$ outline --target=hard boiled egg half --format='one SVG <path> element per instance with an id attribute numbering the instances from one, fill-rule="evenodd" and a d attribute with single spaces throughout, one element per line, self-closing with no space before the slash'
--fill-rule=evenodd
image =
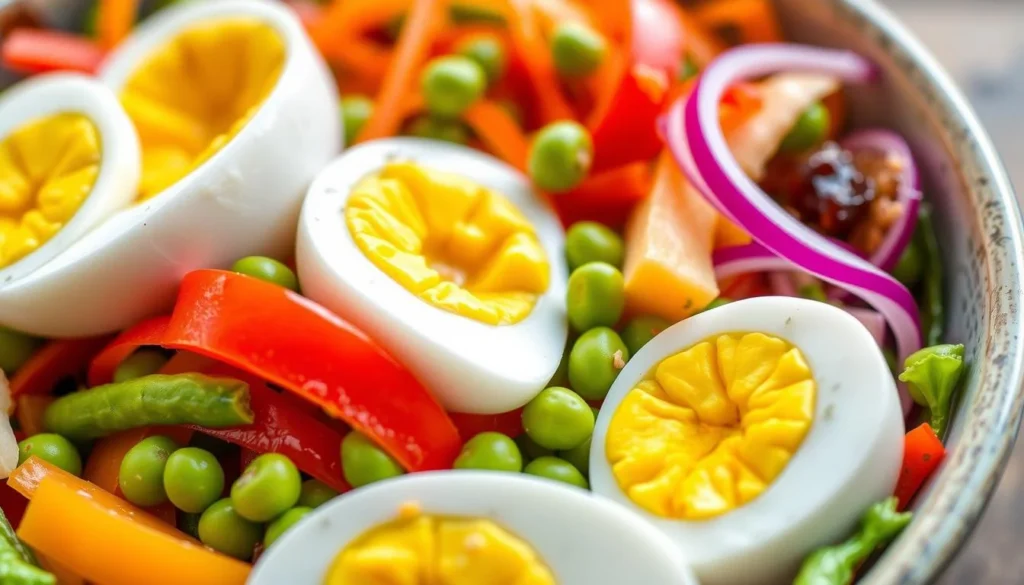
<path id="1" fill-rule="evenodd" d="M 148 19 L 107 59 L 99 78 L 119 96 L 141 142 L 141 179 L 132 185 L 136 202 L 86 234 L 69 231 L 52 259 L 0 285 L 0 323 L 33 334 L 52 337 L 86 336 L 118 330 L 170 308 L 181 276 L 198 267 L 226 267 L 242 256 L 259 254 L 284 258 L 291 252 L 301 201 L 314 175 L 342 148 L 336 90 L 330 74 L 291 10 L 275 2 L 252 0 L 181 3 Z"/>
<path id="2" fill-rule="evenodd" d="M 515 474 L 458 471 L 415 474 L 362 488 L 322 506 L 291 528 L 260 557 L 247 585 L 467 585 L 697 585 L 695 580 L 666 537 L 632 513 L 581 490 L 546 480 Z"/>
<path id="3" fill-rule="evenodd" d="M 633 357 L 620 373 L 600 411 L 591 447 L 590 478 L 593 491 L 620 503 L 650 521 L 672 540 L 705 585 L 774 584 L 791 580 L 804 557 L 820 544 L 836 542 L 850 533 L 865 508 L 892 494 L 901 465 L 904 425 L 893 377 L 873 337 L 853 316 L 829 304 L 789 297 L 764 297 L 731 303 L 692 317 L 662 332 Z"/>
<path id="4" fill-rule="evenodd" d="M 556 217 L 523 175 L 488 155 L 458 145 L 408 138 L 375 141 L 349 150 L 318 175 L 304 203 L 299 229 L 297 263 L 304 294 L 366 330 L 415 373 L 449 411 L 486 414 L 507 412 L 525 404 L 543 388 L 557 368 L 566 341 L 564 234 Z"/>
<path id="5" fill-rule="evenodd" d="M 88 77 L 75 74 L 52 74 L 25 81 L 6 92 L 0 100 L 0 291 L 44 265 L 116 211 L 127 206 L 134 198 L 140 171 L 138 141 L 130 121 L 109 89 Z M 0 292 L 0 323 L 17 313 Z"/>

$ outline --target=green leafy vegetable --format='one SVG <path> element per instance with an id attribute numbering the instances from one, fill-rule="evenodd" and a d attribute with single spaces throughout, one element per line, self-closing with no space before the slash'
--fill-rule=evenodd
<path id="1" fill-rule="evenodd" d="M 942 436 L 949 418 L 952 399 L 964 369 L 963 345 L 944 344 L 920 349 L 905 360 L 903 373 L 899 375 L 899 380 L 906 383 L 911 396 L 915 402 L 929 408 L 931 417 L 930 424 L 938 436 Z"/>
<path id="2" fill-rule="evenodd" d="M 931 210 L 927 206 L 922 205 L 919 214 L 918 226 L 914 234 L 915 244 L 923 250 L 926 258 L 924 276 L 919 304 L 921 308 L 922 331 L 925 341 L 929 345 L 935 345 L 941 342 L 944 333 L 945 317 L 943 293 L 943 268 Z"/>
<path id="3" fill-rule="evenodd" d="M 901 513 L 897 511 L 897 497 L 890 497 L 870 507 L 861 520 L 860 530 L 843 543 L 834 546 L 818 549 L 806 559 L 793 585 L 846 585 L 852 582 L 856 567 L 870 556 L 876 548 L 885 544 L 895 537 L 910 521 L 913 515 L 909 512 Z"/>
<path id="4" fill-rule="evenodd" d="M 17 537 L 14 530 L 0 509 L 0 583 L 7 585 L 55 585 L 56 580 L 53 575 L 39 568 L 32 553 Z"/>

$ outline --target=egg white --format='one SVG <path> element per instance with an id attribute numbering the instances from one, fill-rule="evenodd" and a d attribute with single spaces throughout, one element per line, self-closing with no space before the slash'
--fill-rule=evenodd
<path id="1" fill-rule="evenodd" d="M 682 321 L 659 334 L 631 359 L 619 375 L 601 409 L 593 437 L 590 462 L 591 490 L 623 505 L 654 524 L 672 540 L 705 585 L 766 584 L 784 583 L 793 577 L 804 557 L 817 547 L 844 539 L 854 528 L 860 516 L 872 504 L 892 494 L 902 462 L 904 425 L 894 380 L 879 348 L 865 327 L 847 312 L 826 303 L 789 297 L 763 297 L 731 303 Z M 664 359 L 716 334 L 759 332 L 784 338 L 802 351 L 817 383 L 814 419 L 810 431 L 788 465 L 758 498 L 726 514 L 706 521 L 686 521 L 662 518 L 635 505 L 616 483 L 605 450 L 609 423 L 622 399 Z"/>
<path id="2" fill-rule="evenodd" d="M 507 412 L 526 404 L 548 382 L 558 366 L 566 340 L 564 234 L 558 219 L 522 174 L 494 158 L 473 149 L 434 141 L 409 138 L 395 138 L 371 142 L 346 151 L 317 177 L 309 191 L 300 220 L 297 250 L 297 266 L 304 294 L 368 332 L 417 376 L 449 411 L 488 414 Z M 507 197 L 532 224 L 550 264 L 550 287 L 539 297 L 530 315 L 517 324 L 493 326 L 443 310 L 422 300 L 376 267 L 356 245 L 344 220 L 344 207 L 354 185 L 393 160 L 413 160 L 428 168 L 460 174 Z"/>
<path id="3" fill-rule="evenodd" d="M 287 56 L 277 85 L 241 131 L 200 167 L 155 197 L 118 213 L 34 273 L 0 286 L 0 322 L 25 332 L 50 337 L 86 336 L 119 330 L 170 308 L 182 275 L 197 268 L 226 267 L 243 256 L 261 254 L 285 259 L 292 250 L 300 204 L 312 178 L 341 149 L 341 126 L 336 88 L 328 69 L 291 10 L 274 2 L 254 0 L 228 0 L 213 2 L 188 2 L 163 10 L 146 21 L 110 55 L 99 76 L 116 94 L 142 61 L 190 25 L 215 18 L 253 17 L 273 27 L 285 42 Z"/>
<path id="4" fill-rule="evenodd" d="M 335 557 L 354 539 L 373 528 L 394 519 L 403 503 L 417 502 L 425 513 L 490 519 L 530 544 L 553 572 L 559 585 L 698 585 L 671 543 L 662 534 L 633 514 L 587 492 L 552 481 L 515 474 L 473 471 L 418 473 L 371 485 L 342 496 L 310 513 L 275 542 L 258 561 L 247 585 L 321 585 Z"/>
<path id="5" fill-rule="evenodd" d="M 141 170 L 138 138 L 130 120 L 111 91 L 96 80 L 79 74 L 55 73 L 35 77 L 20 83 L 4 93 L 0 101 L 0 140 L 21 127 L 43 117 L 64 113 L 80 114 L 91 121 L 97 130 L 100 142 L 99 172 L 91 191 L 76 213 L 54 237 L 25 257 L 0 270 L 0 324 L 16 316 L 16 309 L 5 302 L 6 284 L 20 279 L 44 265 L 113 213 L 128 206 L 134 198 Z"/>

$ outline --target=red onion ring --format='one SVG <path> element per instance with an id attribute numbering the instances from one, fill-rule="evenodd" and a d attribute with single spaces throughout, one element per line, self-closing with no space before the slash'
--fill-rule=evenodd
<path id="1" fill-rule="evenodd" d="M 783 44 L 763 44 L 736 48 L 720 56 L 703 72 L 690 96 L 677 102 L 669 112 L 665 129 L 668 146 L 692 184 L 726 217 L 744 229 L 767 250 L 798 268 L 860 297 L 883 315 L 893 331 L 901 361 L 922 346 L 917 304 L 906 287 L 872 264 L 818 234 L 784 211 L 744 173 L 731 153 L 719 124 L 719 103 L 725 90 L 736 81 L 764 76 L 781 70 L 811 72 L 833 75 L 852 81 L 868 81 L 876 77 L 876 70 L 868 61 L 852 52 Z"/>

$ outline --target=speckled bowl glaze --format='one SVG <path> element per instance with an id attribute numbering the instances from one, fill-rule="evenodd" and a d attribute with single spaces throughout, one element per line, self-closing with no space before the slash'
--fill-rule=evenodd
<path id="1" fill-rule="evenodd" d="M 871 0 L 776 0 L 788 37 L 796 41 L 855 50 L 874 60 L 883 70 L 882 85 L 850 89 L 851 107 L 856 125 L 882 125 L 904 133 L 916 155 L 926 196 L 936 208 L 940 243 L 944 257 L 948 341 L 966 344 L 969 367 L 948 442 L 950 452 L 938 473 L 915 503 L 915 519 L 859 583 L 921 584 L 933 581 L 954 557 L 975 526 L 1004 469 L 1021 421 L 1024 348 L 1020 339 L 1022 317 L 1020 310 L 1024 256 L 1021 216 L 1011 185 L 996 153 L 969 105 L 944 71 L 911 33 L 879 4 Z"/>

